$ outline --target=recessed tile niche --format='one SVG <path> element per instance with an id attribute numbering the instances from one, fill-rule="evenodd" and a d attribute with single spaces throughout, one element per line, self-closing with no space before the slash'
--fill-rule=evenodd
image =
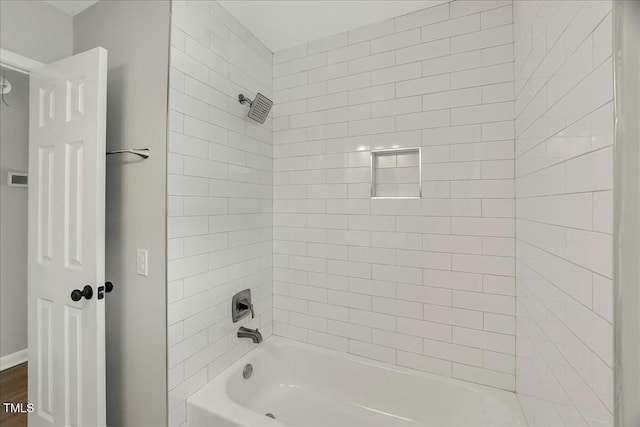
<path id="1" fill-rule="evenodd" d="M 421 164 L 420 147 L 415 148 L 397 148 L 371 151 L 371 198 L 421 198 Z"/>

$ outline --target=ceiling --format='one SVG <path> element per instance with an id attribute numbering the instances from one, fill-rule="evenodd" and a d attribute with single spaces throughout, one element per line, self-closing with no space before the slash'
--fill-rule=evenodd
<path id="1" fill-rule="evenodd" d="M 44 0 L 49 4 L 55 7 L 70 16 L 74 16 L 91 6 L 100 0 Z"/>
<path id="2" fill-rule="evenodd" d="M 221 0 L 220 4 L 226 9 L 273 52 L 330 36 L 443 3 L 449 0 L 244 0 Z M 77 15 L 100 0 L 44 0 L 49 4 L 71 16 Z"/>
<path id="3" fill-rule="evenodd" d="M 448 0 L 371 0 L 367 1 L 341 0 L 269 0 L 223 0 L 219 2 L 226 9 L 270 49 L 274 52 L 347 31 L 443 3 Z"/>

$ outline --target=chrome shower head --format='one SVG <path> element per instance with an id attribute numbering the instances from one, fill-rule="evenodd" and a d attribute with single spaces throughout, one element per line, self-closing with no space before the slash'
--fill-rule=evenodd
<path id="1" fill-rule="evenodd" d="M 258 93 L 253 101 L 247 98 L 242 94 L 238 95 L 238 99 L 241 104 L 246 102 L 250 105 L 250 109 L 248 115 L 248 117 L 262 124 L 264 123 L 272 107 L 273 102 L 262 94 Z"/>

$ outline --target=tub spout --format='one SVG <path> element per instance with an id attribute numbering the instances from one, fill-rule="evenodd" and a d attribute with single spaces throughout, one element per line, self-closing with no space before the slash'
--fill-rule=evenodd
<path id="1" fill-rule="evenodd" d="M 258 343 L 262 342 L 262 336 L 258 329 L 250 329 L 243 326 L 244 327 L 240 327 L 237 334 L 238 338 L 248 338 L 252 339 L 253 343 Z"/>

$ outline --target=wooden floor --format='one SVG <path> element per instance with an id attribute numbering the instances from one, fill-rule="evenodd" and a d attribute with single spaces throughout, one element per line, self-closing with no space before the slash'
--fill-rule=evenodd
<path id="1" fill-rule="evenodd" d="M 23 407 L 26 408 L 27 400 L 27 363 L 23 363 L 7 370 L 0 372 L 0 403 L 8 402 L 15 403 L 23 403 Z M 5 427 L 22 427 L 27 426 L 27 415 L 19 413 L 6 413 L 3 404 L 0 408 L 0 426 Z"/>

